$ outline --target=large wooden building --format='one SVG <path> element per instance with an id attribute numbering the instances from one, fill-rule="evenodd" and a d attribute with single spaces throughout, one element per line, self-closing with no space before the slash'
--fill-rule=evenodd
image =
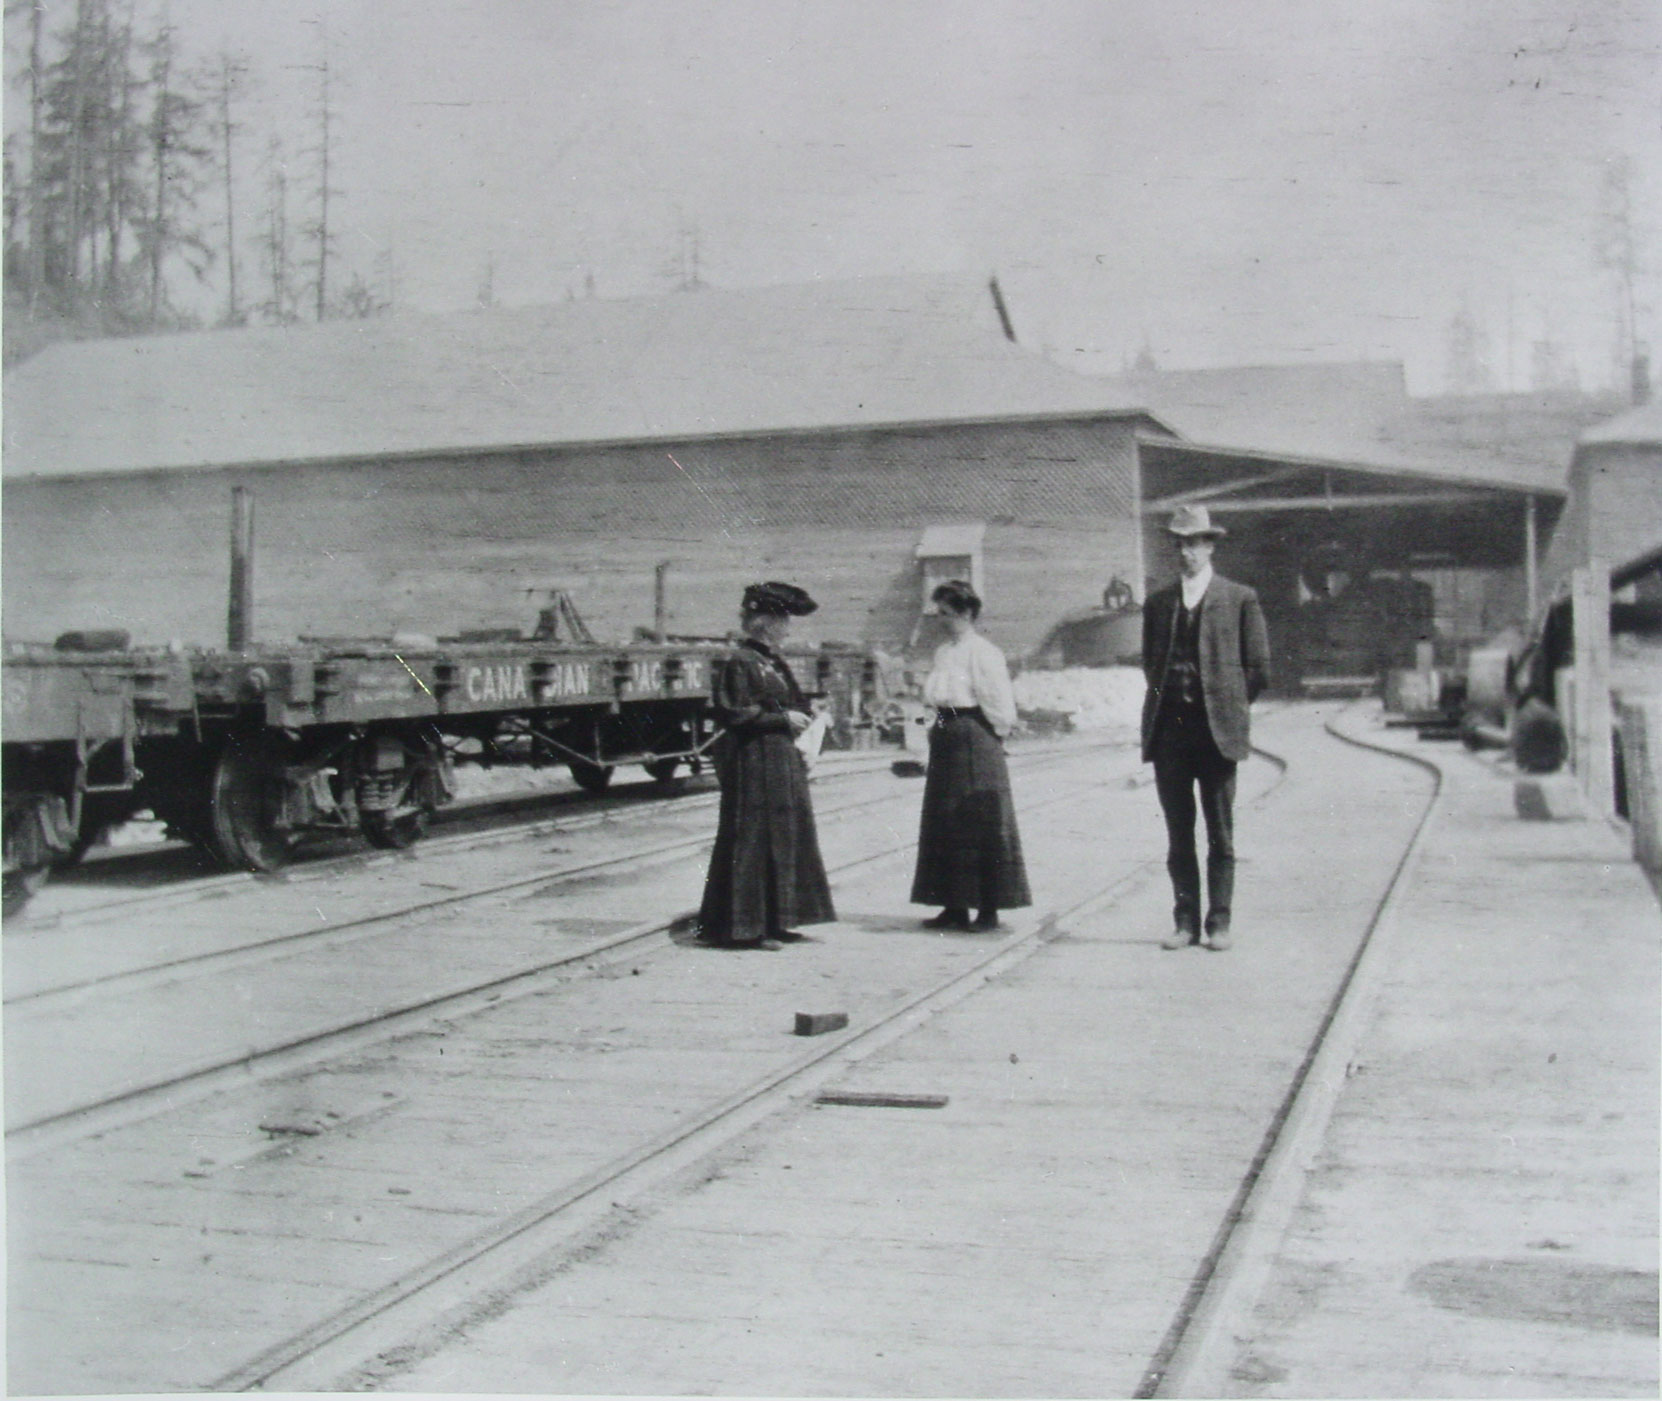
<path id="1" fill-rule="evenodd" d="M 567 589 L 598 634 L 621 636 L 653 621 L 655 573 L 666 565 L 669 630 L 688 634 L 726 631 L 743 583 L 766 576 L 794 579 L 823 601 L 803 635 L 901 649 L 927 640 L 919 618 L 926 581 L 944 572 L 971 572 L 985 587 L 987 632 L 1017 658 L 1033 650 L 1058 618 L 1095 602 L 1115 577 L 1138 593 L 1171 570 L 1160 519 L 1177 501 L 1204 501 L 1231 526 L 1224 567 L 1258 585 L 1286 640 L 1310 594 L 1312 559 L 1378 571 L 1463 570 L 1493 581 L 1523 614 L 1537 550 L 1562 502 L 1563 488 L 1526 464 L 1454 451 L 1408 455 L 1373 431 L 1382 411 L 1403 401 L 1396 367 L 1218 372 L 1142 382 L 1079 376 L 1019 347 L 995 288 L 954 279 L 876 280 L 662 297 L 57 345 L 5 376 L 4 626 L 10 640 L 84 627 L 126 627 L 138 640 L 210 643 L 223 639 L 231 487 L 256 496 L 256 636 L 430 634 L 529 623 L 546 588 Z"/>

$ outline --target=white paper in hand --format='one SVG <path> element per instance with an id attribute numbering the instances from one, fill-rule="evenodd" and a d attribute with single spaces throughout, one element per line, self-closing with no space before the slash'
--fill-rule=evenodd
<path id="1" fill-rule="evenodd" d="M 820 754 L 829 724 L 829 715 L 823 712 L 814 716 L 809 725 L 795 737 L 794 742 L 806 761 L 807 766 L 811 771 Z"/>

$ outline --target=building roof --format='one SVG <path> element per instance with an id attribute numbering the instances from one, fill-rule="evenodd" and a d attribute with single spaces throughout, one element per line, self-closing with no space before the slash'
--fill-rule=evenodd
<path id="1" fill-rule="evenodd" d="M 485 309 L 449 315 L 400 315 L 282 328 L 255 328 L 56 344 L 7 372 L 4 383 L 4 474 L 11 478 L 388 457 L 851 427 L 1138 411 L 1134 392 L 1056 366 L 1004 338 L 987 284 L 953 278 L 826 282 L 734 291 L 707 289 L 633 300 L 582 300 L 549 306 Z"/>
<path id="2" fill-rule="evenodd" d="M 1662 400 L 1652 400 L 1595 426 L 1583 433 L 1578 441 L 1578 447 L 1597 446 L 1662 446 Z"/>
<path id="3" fill-rule="evenodd" d="M 1376 442 L 1378 425 L 1407 399 L 1402 365 L 1392 362 L 1341 362 L 1308 364 L 1241 366 L 1185 370 L 1152 370 L 1113 378 L 1121 392 L 1154 406 L 1184 436 L 1199 441 L 1235 444 L 1250 449 L 1317 457 L 1349 459 Z"/>
<path id="4" fill-rule="evenodd" d="M 1446 476 L 1462 481 L 1538 490 L 1563 490 L 1573 443 L 1586 426 L 1608 412 L 1605 402 L 1585 395 L 1542 393 L 1416 399 L 1408 396 L 1401 365 L 1394 362 L 1337 362 L 1141 372 L 1109 381 L 1192 442 L 1223 444 L 1263 455 L 1376 468 L 1416 476 Z"/>

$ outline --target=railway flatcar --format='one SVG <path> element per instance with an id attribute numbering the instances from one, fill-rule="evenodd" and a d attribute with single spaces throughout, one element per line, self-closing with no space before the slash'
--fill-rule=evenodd
<path id="1" fill-rule="evenodd" d="M 376 847 L 403 848 L 421 838 L 434 811 L 452 797 L 455 764 L 565 764 L 580 787 L 601 792 L 619 764 L 640 764 L 660 783 L 702 766 L 718 729 L 710 704 L 712 673 L 726 644 L 718 639 L 607 645 L 534 636 L 485 640 L 312 638 L 290 644 L 180 653 L 115 649 L 92 653 L 41 647 L 9 649 L 4 658 L 5 876 L 8 908 L 19 906 L 57 863 L 73 860 L 101 828 L 146 810 L 228 868 L 273 872 L 309 837 L 357 833 Z M 876 665 L 856 649 L 832 647 L 793 657 L 806 688 L 825 699 L 839 743 L 848 744 L 875 711 Z"/>
<path id="2" fill-rule="evenodd" d="M 53 866 L 77 858 L 92 834 L 131 814 L 130 800 L 140 781 L 139 754 L 151 740 L 172 735 L 192 710 L 192 683 L 187 660 L 163 649 L 130 650 L 121 634 L 65 634 L 55 647 L 8 646 L 0 663 L 0 781 L 4 802 L 4 913 L 14 912 L 46 879 Z"/>

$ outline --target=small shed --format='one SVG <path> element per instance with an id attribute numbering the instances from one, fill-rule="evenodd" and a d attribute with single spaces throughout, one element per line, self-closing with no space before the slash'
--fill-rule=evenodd
<path id="1" fill-rule="evenodd" d="M 1564 589 L 1572 570 L 1596 560 L 1612 568 L 1646 554 L 1662 539 L 1662 400 L 1639 406 L 1588 430 L 1579 438 L 1568 473 L 1568 497 L 1563 520 L 1551 539 L 1545 571 L 1548 598 Z"/>

